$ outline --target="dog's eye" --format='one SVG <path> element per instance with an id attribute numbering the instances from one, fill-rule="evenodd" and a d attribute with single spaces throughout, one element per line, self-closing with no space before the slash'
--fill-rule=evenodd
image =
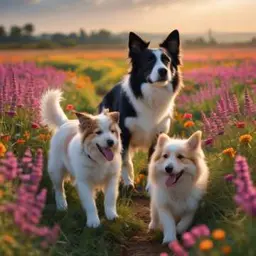
<path id="1" fill-rule="evenodd" d="M 163 54 L 161 57 L 163 63 L 167 64 L 170 60 L 167 56 Z"/>
<path id="2" fill-rule="evenodd" d="M 163 157 L 164 158 L 168 158 L 168 154 L 164 154 Z"/>
<path id="3" fill-rule="evenodd" d="M 183 159 L 184 157 L 184 156 L 180 154 L 176 157 L 179 159 Z"/>
<path id="4" fill-rule="evenodd" d="M 100 130 L 96 132 L 97 135 L 101 135 L 103 132 Z"/>
<path id="5" fill-rule="evenodd" d="M 115 133 L 115 130 L 111 130 L 111 133 Z"/>

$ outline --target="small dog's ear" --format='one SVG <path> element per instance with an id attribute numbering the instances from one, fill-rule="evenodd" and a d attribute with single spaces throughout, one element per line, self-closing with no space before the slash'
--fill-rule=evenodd
<path id="1" fill-rule="evenodd" d="M 187 142 L 188 144 L 189 149 L 191 150 L 195 150 L 199 148 L 200 146 L 201 148 L 202 132 L 200 131 L 196 131 L 198 132 L 193 133 L 189 138 Z"/>
<path id="2" fill-rule="evenodd" d="M 109 109 L 108 108 L 104 108 L 102 112 L 103 112 L 104 115 L 107 115 L 109 113 Z"/>
<path id="3" fill-rule="evenodd" d="M 173 61 L 175 61 L 177 65 L 180 65 L 181 63 L 179 53 L 180 55 L 180 40 L 179 31 L 177 30 L 173 30 L 168 36 L 159 46 L 166 49 L 173 59 Z"/>
<path id="4" fill-rule="evenodd" d="M 138 53 L 144 50 L 149 47 L 150 42 L 146 42 L 142 39 L 136 34 L 132 32 L 130 32 L 129 35 L 129 44 L 128 42 L 129 50 L 129 57 L 131 57 L 131 53 Z"/>
<path id="5" fill-rule="evenodd" d="M 163 133 L 161 133 L 158 138 L 157 145 L 161 147 L 163 147 L 165 143 L 169 140 L 169 136 L 167 134 Z"/>
<path id="6" fill-rule="evenodd" d="M 120 113 L 118 112 L 109 112 L 109 114 L 108 114 L 112 120 L 116 123 L 119 123 Z"/>
<path id="7" fill-rule="evenodd" d="M 85 128 L 90 127 L 90 123 L 91 124 L 93 120 L 90 114 L 87 113 L 74 111 L 74 112 L 76 115 L 78 119 L 80 124 L 80 128 L 83 129 L 87 129 Z"/>

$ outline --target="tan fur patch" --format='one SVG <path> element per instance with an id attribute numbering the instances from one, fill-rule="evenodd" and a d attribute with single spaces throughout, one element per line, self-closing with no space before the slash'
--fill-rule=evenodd
<path id="1" fill-rule="evenodd" d="M 115 123 L 111 123 L 110 128 L 109 127 L 110 131 L 113 131 L 117 139 L 118 138 L 119 138 L 120 131 L 119 126 Z"/>
<path id="2" fill-rule="evenodd" d="M 96 137 L 96 133 L 95 133 L 99 128 L 98 121 L 96 120 L 91 119 L 91 122 L 86 124 L 88 125 L 84 127 L 83 126 L 83 131 L 82 142 L 84 143 L 86 141 L 90 141 L 94 138 Z"/>
<path id="3" fill-rule="evenodd" d="M 119 119 L 120 115 L 119 112 L 109 112 L 107 115 L 111 118 L 113 122 L 118 123 L 119 123 Z"/>

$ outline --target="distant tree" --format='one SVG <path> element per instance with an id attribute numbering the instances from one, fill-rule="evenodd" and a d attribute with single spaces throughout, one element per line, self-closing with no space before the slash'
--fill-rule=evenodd
<path id="1" fill-rule="evenodd" d="M 90 36 L 90 39 L 91 43 L 100 44 L 106 44 L 111 42 L 112 36 L 111 32 L 107 30 L 103 29 L 102 29 L 98 31 L 93 31 Z"/>
<path id="2" fill-rule="evenodd" d="M 210 28 L 208 32 L 208 36 L 209 40 L 208 43 L 212 45 L 216 45 L 217 43 L 216 39 L 214 38 L 213 33 L 211 29 Z"/>
<path id="3" fill-rule="evenodd" d="M 24 25 L 23 29 L 24 35 L 29 36 L 29 37 L 32 36 L 32 35 L 35 30 L 34 25 L 32 23 L 28 23 Z"/>
<path id="4" fill-rule="evenodd" d="M 252 44 L 256 44 L 256 37 L 253 37 L 251 41 Z"/>
<path id="5" fill-rule="evenodd" d="M 10 39 L 13 40 L 20 40 L 22 36 L 22 29 L 20 27 L 16 26 L 12 26 L 10 32 Z"/>
<path id="6" fill-rule="evenodd" d="M 4 26 L 0 26 L 0 39 L 2 37 L 6 37 L 7 34 Z"/>
<path id="7" fill-rule="evenodd" d="M 70 33 L 68 36 L 68 38 L 73 40 L 76 41 L 77 41 L 78 37 L 76 33 Z"/>
<path id="8" fill-rule="evenodd" d="M 84 30 L 82 29 L 80 29 L 79 36 L 79 42 L 82 43 L 86 43 L 87 39 L 88 41 L 88 36 Z"/>

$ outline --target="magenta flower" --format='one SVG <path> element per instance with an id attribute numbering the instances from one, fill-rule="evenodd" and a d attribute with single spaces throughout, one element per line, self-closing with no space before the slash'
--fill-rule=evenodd
<path id="1" fill-rule="evenodd" d="M 170 243 L 168 244 L 170 245 L 168 245 L 170 249 L 171 249 L 175 256 L 188 256 L 188 253 L 178 241 L 174 241 Z"/>
<path id="2" fill-rule="evenodd" d="M 39 112 L 40 114 L 39 104 L 41 97 L 42 93 L 47 89 L 52 87 L 57 88 L 64 84 L 66 74 L 62 71 L 58 71 L 54 68 L 50 67 L 43 67 L 38 68 L 35 64 L 31 63 L 20 63 L 18 64 L 0 64 L 1 76 L 2 81 L 0 81 L 0 115 L 6 114 L 7 116 L 12 117 L 16 116 L 18 108 L 22 108 L 24 107 L 28 110 L 34 111 L 32 116 L 34 121 L 39 121 Z"/>
<path id="3" fill-rule="evenodd" d="M 256 206 L 255 202 L 256 198 L 256 188 L 253 184 L 247 162 L 245 158 L 241 156 L 237 156 L 235 162 L 235 177 L 233 180 L 236 190 L 236 195 L 235 193 L 234 199 L 235 203 L 244 210 L 247 214 L 255 216 L 256 212 Z"/>
<path id="4" fill-rule="evenodd" d="M 16 191 L 15 201 L 1 206 L 0 211 L 12 214 L 14 222 L 21 231 L 30 236 L 35 237 L 39 237 L 49 244 L 53 244 L 57 241 L 59 234 L 59 228 L 57 224 L 52 228 L 38 226 L 42 216 L 42 212 L 45 206 L 47 193 L 46 189 L 39 190 L 43 169 L 43 157 L 42 150 L 38 150 L 34 162 L 32 158 L 31 151 L 28 149 L 19 164 L 17 158 L 10 152 L 6 153 L 6 158 L 1 160 L 0 165 L 0 173 L 4 175 L 6 179 L 16 184 L 19 184 Z"/>
<path id="5" fill-rule="evenodd" d="M 196 241 L 196 240 L 192 233 L 188 232 L 184 232 L 186 233 L 183 233 L 182 238 L 183 244 L 185 248 L 190 248 L 195 245 Z"/>
<path id="6" fill-rule="evenodd" d="M 224 179 L 228 182 L 232 182 L 234 179 L 234 175 L 232 174 L 228 174 L 224 176 Z"/>

